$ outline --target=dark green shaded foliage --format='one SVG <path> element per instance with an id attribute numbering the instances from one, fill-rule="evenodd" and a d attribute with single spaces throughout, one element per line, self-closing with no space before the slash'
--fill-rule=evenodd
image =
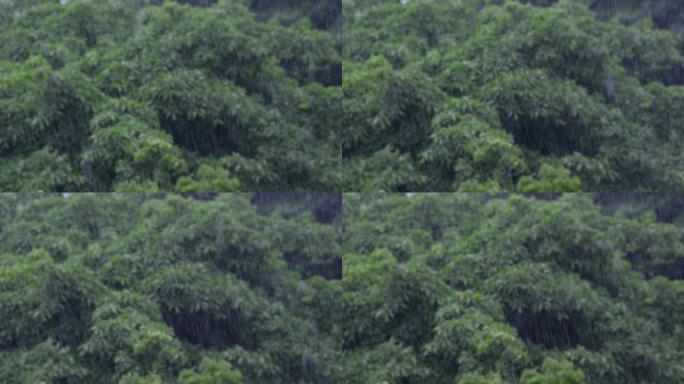
<path id="1" fill-rule="evenodd" d="M 683 128 L 677 107 L 684 81 L 683 6 L 674 1 L 600 1 L 578 0 L 543 1 L 445 0 L 345 0 L 344 5 L 343 165 L 342 184 L 346 191 L 507 191 L 532 192 L 617 191 L 676 191 L 684 188 L 681 150 Z"/>
<path id="2" fill-rule="evenodd" d="M 307 16 L 311 22 L 316 28 L 330 30 L 340 34 L 341 25 L 342 3 L 340 0 L 252 0 L 251 7 L 263 18 L 274 18 L 282 23 L 288 24 Z"/>
<path id="3" fill-rule="evenodd" d="M 55 195 L 8 194 L 0 197 L 0 210 L 3 215 L 0 232 L 0 383 L 54 383 L 271 383 L 275 382 L 318 383 L 338 383 L 340 372 L 335 367 L 340 355 L 341 336 L 338 317 L 341 303 L 340 247 L 335 228 L 315 221 L 307 214 L 293 216 L 259 213 L 246 194 L 221 194 L 209 199 L 160 194 L 90 194 Z M 289 202 L 284 197 L 272 206 L 275 213 Z M 315 204 L 302 203 L 303 209 L 315 209 Z"/>
<path id="4" fill-rule="evenodd" d="M 657 196 L 611 195 L 625 209 L 610 211 L 593 201 L 607 201 L 607 195 L 566 194 L 562 195 L 413 194 L 345 194 L 343 301 L 346 318 L 343 324 L 343 383 L 379 382 L 403 384 L 422 383 L 605 383 L 680 383 L 684 378 L 680 362 L 684 356 L 684 335 L 680 321 L 684 308 L 681 261 L 684 242 L 681 226 L 655 221 L 655 213 L 629 217 L 630 200 L 636 210 L 657 210 L 676 195 Z"/>
<path id="5" fill-rule="evenodd" d="M 0 134 L 0 191 L 188 191 L 229 192 L 240 190 L 335 190 L 339 184 L 340 141 L 338 132 L 341 92 L 341 66 L 339 37 L 339 9 L 334 2 L 300 11 L 302 4 L 237 1 L 166 1 L 134 0 L 112 1 L 74 0 L 62 5 L 57 1 L 2 1 L 0 9 L 0 119 L 4 122 Z M 49 156 L 53 173 L 49 180 L 38 182 L 41 168 Z"/>

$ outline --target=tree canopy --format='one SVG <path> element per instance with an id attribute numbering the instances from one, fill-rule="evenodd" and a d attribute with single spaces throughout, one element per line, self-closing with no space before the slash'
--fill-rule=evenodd
<path id="1" fill-rule="evenodd" d="M 458 191 L 485 192 L 676 191 L 684 189 L 684 159 L 681 153 L 684 118 L 678 106 L 684 99 L 684 5 L 668 0 L 341 0 L 0 0 L 0 191 L 216 191 Z"/>
<path id="2" fill-rule="evenodd" d="M 342 179 L 346 191 L 507 191 L 530 192 L 623 191 L 678 191 L 684 189 L 684 159 L 679 148 L 683 145 L 684 120 L 679 106 L 684 99 L 684 7 L 679 1 L 547 0 L 343 0 L 343 78 Z"/>
<path id="3" fill-rule="evenodd" d="M 409 197 L 397 194 L 349 194 L 345 196 L 343 248 L 344 363 L 347 372 L 342 383 L 435 384 L 513 383 L 526 384 L 603 384 L 680 383 L 684 380 L 684 283 L 684 239 L 682 227 L 659 220 L 655 210 L 665 202 L 656 196 L 615 195 L 613 203 L 607 205 L 605 197 L 580 194 L 550 195 L 418 194 Z"/>
<path id="4" fill-rule="evenodd" d="M 297 193 L 213 194 L 10 194 L 0 195 L 0 337 L 0 383 L 179 383 L 269 384 L 274 383 L 498 384 L 678 384 L 684 380 L 684 219 L 680 195 L 609 194 L 344 194 Z"/>
<path id="5" fill-rule="evenodd" d="M 0 383 L 204 384 L 329 383 L 339 382 L 335 361 L 340 355 L 341 336 L 339 325 L 341 262 L 338 233 L 333 225 L 317 221 L 312 213 L 317 207 L 294 195 L 294 201 L 303 201 L 296 212 L 289 208 L 288 215 L 258 213 L 247 194 L 223 194 L 209 199 L 192 196 L 127 194 L 89 194 L 55 195 L 1 194 L 0 208 L 3 218 L 0 228 Z"/>
<path id="6" fill-rule="evenodd" d="M 229 192 L 243 190 L 337 190 L 339 183 L 340 142 L 337 125 L 341 117 L 340 3 L 334 0 L 318 1 L 204 0 L 200 1 L 124 0 L 108 1 L 0 0 L 0 163 L 0 191 L 130 191 Z"/>

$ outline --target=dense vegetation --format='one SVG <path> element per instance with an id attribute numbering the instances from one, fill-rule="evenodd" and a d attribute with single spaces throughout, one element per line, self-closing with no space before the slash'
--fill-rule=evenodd
<path id="1" fill-rule="evenodd" d="M 440 194 L 346 194 L 297 193 L 215 194 L 157 194 L 0 194 L 0 378 L 0 383 L 171 384 L 375 383 L 382 384 L 678 384 L 684 381 L 684 202 L 682 195 L 596 194 L 534 195 Z"/>
<path id="2" fill-rule="evenodd" d="M 342 181 L 345 190 L 424 191 L 678 191 L 684 189 L 684 158 L 680 149 L 684 143 L 684 41 L 684 2 L 667 0 L 343 0 L 343 154 Z"/>
<path id="3" fill-rule="evenodd" d="M 0 0 L 0 191 L 176 191 L 335 190 L 339 183 L 340 142 L 337 129 L 341 116 L 341 91 L 340 26 L 341 4 L 335 0 L 187 0 L 181 1 L 141 0 Z"/>
<path id="4" fill-rule="evenodd" d="M 0 1 L 0 191 L 242 191 L 271 190 L 422 191 L 676 191 L 684 189 L 683 112 L 678 106 L 684 102 L 684 4 L 667 0 L 21 0 Z"/>
<path id="5" fill-rule="evenodd" d="M 238 194 L 177 196 L 128 194 L 18 195 L 0 194 L 0 383 L 109 384 L 225 384 L 338 383 L 340 372 L 335 363 L 340 352 L 341 336 L 339 325 L 341 260 L 338 239 L 340 220 L 340 195 L 261 195 L 252 197 Z M 316 219 L 316 212 L 327 212 Z"/>
<path id="6" fill-rule="evenodd" d="M 684 243 L 682 227 L 666 222 L 681 215 L 681 196 L 637 195 L 569 195 L 503 196 L 476 194 L 418 194 L 413 196 L 374 194 L 349 194 L 344 199 L 343 282 L 344 383 L 430 384 L 641 384 L 650 383 L 669 384 L 684 383 Z"/>

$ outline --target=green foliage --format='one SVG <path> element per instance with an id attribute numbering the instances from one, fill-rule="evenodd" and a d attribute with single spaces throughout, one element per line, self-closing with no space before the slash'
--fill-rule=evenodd
<path id="1" fill-rule="evenodd" d="M 273 17 L 286 24 L 305 16 L 309 18 L 313 24 L 320 28 L 336 30 L 340 28 L 340 18 L 342 10 L 342 2 L 334 0 L 255 0 L 250 3 L 252 3 L 252 8 L 258 11 L 261 17 Z"/>
<path id="2" fill-rule="evenodd" d="M 173 179 L 186 172 L 188 167 L 180 149 L 173 145 L 171 136 L 158 130 L 158 122 L 151 112 L 139 103 L 123 99 L 110 101 L 93 119 L 91 123 L 93 130 L 90 147 L 82 154 L 81 166 L 86 172 L 95 190 L 108 190 L 121 181 L 145 183 L 147 181 L 157 183 L 161 188 L 169 189 Z"/>
<path id="3" fill-rule="evenodd" d="M 204 358 L 201 363 L 199 368 L 199 372 L 185 370 L 180 373 L 179 380 L 179 384 L 241 384 L 242 380 L 240 372 L 232 371 L 230 364 L 223 362 Z"/>
<path id="4" fill-rule="evenodd" d="M 156 190 L 211 191 L 308 189 L 333 190 L 339 185 L 339 147 L 338 112 L 341 93 L 341 61 L 338 38 L 340 10 L 336 2 L 323 2 L 300 13 L 298 2 L 276 3 L 265 1 L 187 1 L 131 0 L 113 1 L 73 0 L 60 5 L 58 1 L 2 1 L 0 17 L 0 50 L 0 158 L 0 191 L 81 191 L 144 190 L 145 186 Z M 201 165 L 209 164 L 217 170 L 208 171 Z"/>
<path id="5" fill-rule="evenodd" d="M 302 383 L 334 383 L 340 381 L 335 362 L 339 359 L 341 338 L 339 311 L 341 301 L 338 232 L 329 224 L 311 220 L 309 214 L 279 215 L 279 206 L 288 206 L 290 195 L 284 193 L 271 214 L 258 212 L 248 195 L 187 193 L 182 196 L 162 194 L 116 194 L 7 194 L 0 197 L 0 209 L 5 219 L 0 225 L 0 382 L 33 383 L 43 382 L 123 384 L 194 383 L 259 384 L 279 381 Z M 304 209 L 315 209 L 317 205 L 304 203 Z"/>
<path id="6" fill-rule="evenodd" d="M 647 218 L 630 218 L 617 211 L 608 211 L 595 204 L 591 195 L 573 194 L 488 195 L 484 194 L 362 194 L 345 196 L 344 266 L 342 304 L 347 317 L 342 328 L 344 337 L 342 366 L 349 382 L 426 383 L 637 383 L 644 382 L 679 383 L 684 377 L 680 362 L 683 356 L 681 277 L 681 228 Z M 647 209 L 660 210 L 658 197 L 642 202 Z M 630 202 L 630 195 L 614 195 Z"/>
<path id="7" fill-rule="evenodd" d="M 239 181 L 230 177 L 226 171 L 212 168 L 207 165 L 201 165 L 197 172 L 197 181 L 185 176 L 180 178 L 177 183 L 176 190 L 180 192 L 236 192 L 239 188 Z"/>
<path id="8" fill-rule="evenodd" d="M 523 384 L 550 384 L 554 383 L 563 384 L 581 384 L 585 383 L 585 377 L 581 370 L 576 370 L 572 364 L 566 361 L 560 361 L 549 358 L 546 358 L 543 363 L 541 372 L 533 370 L 525 370 L 522 375 L 520 383 Z"/>
<path id="9" fill-rule="evenodd" d="M 676 194 L 653 195 L 557 194 L 346 194 L 343 205 L 339 196 L 309 193 L 244 195 L 188 192 L 180 196 L 165 194 L 11 194 L 0 197 L 0 276 L 0 375 L 9 382 L 122 383 L 378 383 L 406 384 L 521 383 L 681 383 L 684 377 L 681 365 L 684 347 L 683 223 L 671 224 L 683 208 Z"/>
<path id="10" fill-rule="evenodd" d="M 74 68 L 64 68 L 58 71 L 53 71 L 48 62 L 41 56 L 32 56 L 22 63 L 0 62 L 0 95 L 2 102 L 0 106 L 0 117 L 5 123 L 5 127 L 0 134 L 0 152 L 4 157 L 29 152 L 46 145 L 67 154 L 69 149 L 82 145 L 88 133 L 88 121 L 92 115 L 93 106 L 102 96 L 92 85 L 90 81 Z"/>
<path id="11" fill-rule="evenodd" d="M 87 325 L 86 321 L 88 314 L 93 308 L 95 300 L 102 288 L 90 273 L 77 263 L 56 263 L 45 250 L 35 249 L 24 257 L 6 255 L 2 256 L 3 271 L 0 282 L 2 289 L 2 330 L 0 334 L 0 344 L 4 347 L 18 347 L 29 346 L 50 337 L 66 345 L 78 344 L 85 336 Z"/>
<path id="12" fill-rule="evenodd" d="M 344 8 L 343 151 L 342 184 L 346 190 L 405 191 L 475 191 L 566 192 L 585 191 L 680 190 L 683 186 L 681 150 L 682 128 L 675 104 L 684 83 L 684 60 L 681 5 L 666 1 L 535 1 L 377 0 L 346 0 Z"/>
<path id="13" fill-rule="evenodd" d="M 539 181 L 527 176 L 522 176 L 518 182 L 517 190 L 524 193 L 529 192 L 581 192 L 581 182 L 579 178 L 572 175 L 566 168 L 555 168 L 548 164 L 544 164 L 539 171 Z"/>
<path id="14" fill-rule="evenodd" d="M 487 375 L 473 374 L 467 374 L 462 376 L 457 382 L 457 384 L 503 384 L 504 382 L 499 375 L 492 373 Z"/>
<path id="15" fill-rule="evenodd" d="M 128 374 L 123 376 L 119 382 L 119 384 L 161 384 L 162 382 L 160 377 L 156 374 L 145 376 L 140 376 L 136 374 Z"/>
<path id="16" fill-rule="evenodd" d="M 72 348 L 61 346 L 49 337 L 47 340 L 34 346 L 30 349 L 7 352 L 0 352 L 2 359 L 0 371 L 5 382 L 51 382 L 78 383 L 84 379 L 86 371 L 76 360 Z"/>
<path id="17" fill-rule="evenodd" d="M 24 192 L 71 191 L 81 189 L 85 182 L 84 177 L 78 174 L 67 160 L 67 156 L 58 153 L 48 147 L 44 147 L 25 157 L 20 157 L 5 159 L 0 159 L 0 184 L 7 186 L 8 190 Z"/>

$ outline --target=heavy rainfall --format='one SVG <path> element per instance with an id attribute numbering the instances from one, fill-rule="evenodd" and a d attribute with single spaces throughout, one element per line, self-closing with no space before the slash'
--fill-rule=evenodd
<path id="1" fill-rule="evenodd" d="M 190 1 L 134 0 L 0 0 L 0 191 L 70 191 L 170 191 L 187 192 L 278 191 L 297 190 L 336 191 L 339 181 L 340 145 L 337 125 L 341 118 L 340 2 L 336 1 L 298 0 L 198 0 Z"/>
<path id="2" fill-rule="evenodd" d="M 679 0 L 395 0 L 343 0 L 343 152 L 342 183 L 344 191 L 464 191 L 473 192 L 684 191 L 684 86 L 684 2 Z"/>
<path id="3" fill-rule="evenodd" d="M 343 272 L 344 340 L 342 366 L 346 373 L 342 383 L 434 384 L 683 384 L 684 378 L 684 195 L 600 194 L 416 194 L 412 195 L 360 193 L 344 195 Z"/>
<path id="4" fill-rule="evenodd" d="M 684 384 L 684 193 L 684 102 L 684 0 L 0 0 L 0 193 L 0 227 L 0 384 Z"/>
<path id="5" fill-rule="evenodd" d="M 357 194 L 285 193 L 227 194 L 202 193 L 172 194 L 0 194 L 0 365 L 0 383 L 111 384 L 588 384 L 680 384 L 684 377 L 684 194 Z"/>
<path id="6" fill-rule="evenodd" d="M 341 220 L 341 195 L 309 193 L 289 194 L 150 194 L 0 194 L 0 384 L 161 384 L 334 383 L 339 374 L 335 363 L 340 356 L 341 250 L 339 243 Z"/>

